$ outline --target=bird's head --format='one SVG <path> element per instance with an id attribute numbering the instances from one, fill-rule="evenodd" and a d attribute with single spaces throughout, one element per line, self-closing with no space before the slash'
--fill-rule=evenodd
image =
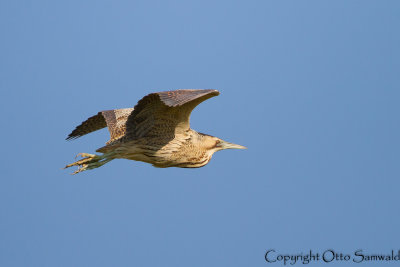
<path id="1" fill-rule="evenodd" d="M 203 135 L 203 143 L 207 150 L 213 153 L 221 150 L 228 149 L 247 149 L 246 147 L 236 144 L 225 141 L 217 137 L 212 136 L 208 135 Z"/>

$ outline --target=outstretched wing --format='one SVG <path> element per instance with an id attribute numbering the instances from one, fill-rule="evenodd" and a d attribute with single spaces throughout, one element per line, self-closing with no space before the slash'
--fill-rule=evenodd
<path id="1" fill-rule="evenodd" d="M 214 96 L 220 95 L 218 91 L 213 89 L 183 89 L 181 90 L 169 91 L 154 93 L 148 95 L 141 99 L 135 107 L 133 112 L 130 114 L 126 123 L 126 140 L 132 140 L 144 137 L 161 137 L 164 139 L 172 139 L 175 134 L 187 131 L 190 127 L 189 121 L 192 110 L 200 103 Z"/>
<path id="2" fill-rule="evenodd" d="M 87 134 L 98 130 L 103 128 L 107 126 L 110 133 L 110 139 L 107 144 L 112 142 L 116 140 L 125 135 L 126 129 L 126 122 L 129 116 L 133 110 L 133 108 L 125 108 L 127 109 L 122 109 L 102 111 L 83 122 L 78 126 L 68 135 L 67 140 L 75 139 Z"/>

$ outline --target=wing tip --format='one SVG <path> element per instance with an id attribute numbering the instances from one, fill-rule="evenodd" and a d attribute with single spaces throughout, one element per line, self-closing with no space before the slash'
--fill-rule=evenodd
<path id="1" fill-rule="evenodd" d="M 152 94 L 156 94 L 172 92 L 185 91 L 209 91 L 210 93 L 213 92 L 219 94 L 220 92 L 216 89 L 209 88 L 207 89 L 196 89 L 193 88 L 189 89 L 183 89 L 167 90 L 154 93 L 150 93 Z"/>
<path id="2" fill-rule="evenodd" d="M 157 95 L 164 104 L 168 106 L 173 107 L 179 106 L 191 101 L 197 98 L 204 97 L 206 97 L 206 99 L 216 96 L 217 96 L 221 93 L 218 90 L 214 89 L 176 89 L 178 90 L 164 91 L 151 94 L 147 96 L 153 95 Z"/>
<path id="3" fill-rule="evenodd" d="M 220 94 L 220 92 L 216 89 L 204 89 L 206 90 L 210 90 L 211 92 L 209 93 L 212 93 L 216 95 L 216 96 Z"/>
<path id="4" fill-rule="evenodd" d="M 65 140 L 67 141 L 71 141 L 76 139 L 82 136 L 78 136 L 72 135 L 70 133 L 70 136 L 69 134 Z"/>

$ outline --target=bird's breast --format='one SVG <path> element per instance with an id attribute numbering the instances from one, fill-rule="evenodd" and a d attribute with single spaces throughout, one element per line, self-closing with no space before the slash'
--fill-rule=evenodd
<path id="1" fill-rule="evenodd" d="M 118 157 L 133 160 L 145 162 L 149 163 L 157 167 L 163 168 L 168 167 L 197 168 L 207 164 L 211 158 L 211 154 L 206 150 L 201 148 L 191 141 L 191 138 L 176 138 L 165 144 L 157 144 L 149 142 L 146 143 L 142 142 L 133 142 L 119 147 L 117 153 Z"/>

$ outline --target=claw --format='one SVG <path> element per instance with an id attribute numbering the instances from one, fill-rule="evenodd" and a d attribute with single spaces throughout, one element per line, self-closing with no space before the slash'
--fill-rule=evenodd
<path id="1" fill-rule="evenodd" d="M 65 169 L 74 166 L 78 166 L 78 170 L 73 173 L 74 174 L 75 174 L 84 170 L 88 167 L 88 164 L 97 162 L 102 158 L 98 156 L 93 154 L 84 153 L 80 153 L 76 155 L 75 159 L 79 156 L 83 157 L 82 158 L 82 159 L 70 164 L 67 165 L 63 168 Z"/>
<path id="2" fill-rule="evenodd" d="M 81 166 L 83 167 L 78 167 L 78 169 L 72 173 L 70 174 L 73 175 L 74 175 L 83 171 L 86 170 L 88 165 L 84 164 L 86 165 Z"/>
<path id="3" fill-rule="evenodd" d="M 86 170 L 97 168 L 112 160 L 113 158 L 109 156 L 113 155 L 109 153 L 101 155 L 98 155 L 86 153 L 80 153 L 76 155 L 75 159 L 80 156 L 83 158 L 73 163 L 69 164 L 64 167 L 64 169 L 74 166 L 78 166 L 78 169 L 74 172 L 71 174 L 76 174 Z"/>

